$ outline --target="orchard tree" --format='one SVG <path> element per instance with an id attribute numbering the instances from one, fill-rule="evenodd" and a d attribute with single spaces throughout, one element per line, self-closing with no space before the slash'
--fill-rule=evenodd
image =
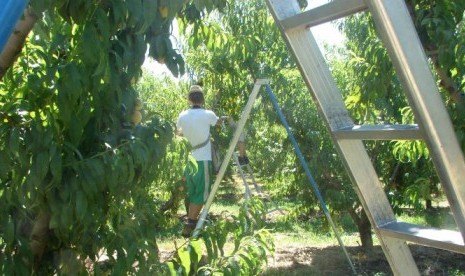
<path id="1" fill-rule="evenodd" d="M 86 0 L 31 0 L 24 20 L 31 20 L 27 28 L 18 29 L 6 46 L 14 51 L 4 51 L 2 55 L 1 72 L 4 76 L 0 85 L 0 215 L 3 219 L 0 225 L 0 267 L 2 274 L 63 274 L 89 270 L 100 273 L 99 258 L 105 255 L 111 265 L 111 272 L 118 274 L 136 273 L 153 274 L 159 270 L 155 230 L 160 220 L 151 185 L 164 169 L 162 159 L 173 134 L 172 124 L 156 116 L 143 119 L 134 85 L 141 76 L 141 66 L 147 54 L 168 67 L 176 77 L 184 73 L 184 60 L 171 43 L 172 20 L 187 6 L 196 8 L 198 21 L 207 11 L 225 7 L 225 1 L 143 0 L 90 1 Z M 25 35 L 32 28 L 30 35 Z"/>

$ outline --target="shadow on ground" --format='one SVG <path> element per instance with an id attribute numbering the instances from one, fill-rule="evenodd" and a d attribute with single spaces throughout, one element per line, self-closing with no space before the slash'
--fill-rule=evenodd
<path id="1" fill-rule="evenodd" d="M 353 275 L 351 267 L 341 248 L 337 246 L 331 247 L 318 248 L 310 247 L 284 248 L 277 251 L 274 258 L 269 260 L 269 266 L 263 274 L 267 276 L 282 275 L 290 276 L 295 275 Z M 421 275 L 465 275 L 465 255 L 437 249 L 424 247 L 416 245 L 409 245 Z M 354 265 L 357 275 L 393 275 L 388 263 L 380 246 L 376 246 L 371 253 L 365 253 L 358 247 L 346 247 L 347 251 Z"/>

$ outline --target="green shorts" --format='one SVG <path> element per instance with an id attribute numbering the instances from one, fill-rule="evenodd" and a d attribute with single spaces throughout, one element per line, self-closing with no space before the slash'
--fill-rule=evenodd
<path id="1" fill-rule="evenodd" d="M 212 182 L 212 161 L 197 161 L 197 170 L 193 169 L 192 166 L 188 166 L 185 171 L 184 174 L 186 178 L 186 182 L 188 197 L 190 203 L 202 205 L 207 201 L 209 194 L 211 190 Z"/>

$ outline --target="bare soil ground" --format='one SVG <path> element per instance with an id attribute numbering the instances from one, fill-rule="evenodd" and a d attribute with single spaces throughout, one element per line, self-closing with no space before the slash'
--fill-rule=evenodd
<path id="1" fill-rule="evenodd" d="M 296 246 L 288 247 L 284 244 L 276 243 L 277 247 L 274 257 L 269 258 L 267 267 L 262 274 L 264 276 L 275 276 L 282 275 L 289 276 L 326 275 L 330 276 L 337 275 L 354 275 L 346 257 L 342 250 L 339 246 L 320 247 Z M 416 245 L 409 245 L 421 275 L 430 276 L 443 275 L 441 276 L 456 275 L 465 275 L 465 255 Z M 355 268 L 356 275 L 393 275 L 389 265 L 380 246 L 375 246 L 371 252 L 365 253 L 358 247 L 345 247 Z M 161 259 L 167 259 L 173 257 L 173 252 L 168 252 L 161 250 Z"/>
<path id="2" fill-rule="evenodd" d="M 277 243 L 277 249 L 274 257 L 269 260 L 268 269 L 262 274 L 267 276 L 276 275 L 353 275 L 352 270 L 342 250 L 339 246 L 324 247 L 286 247 L 286 245 Z M 465 255 L 437 249 L 424 247 L 416 245 L 409 245 L 421 275 L 465 275 Z M 346 247 L 347 251 L 351 258 L 355 268 L 357 275 L 393 275 L 389 265 L 380 246 L 376 246 L 370 253 L 364 253 L 360 247 Z"/>

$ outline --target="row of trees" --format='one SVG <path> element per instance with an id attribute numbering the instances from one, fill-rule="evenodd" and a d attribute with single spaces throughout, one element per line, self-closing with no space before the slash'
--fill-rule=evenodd
<path id="1" fill-rule="evenodd" d="M 50 273 L 59 265 L 62 272 L 86 269 L 84 260 L 95 264 L 103 253 L 112 261 L 114 273 L 153 273 L 159 269 L 155 230 L 170 223 L 159 211 L 179 176 L 187 155 L 185 144 L 173 138 L 173 124 L 179 110 L 183 108 L 187 84 L 174 84 L 166 80 L 154 81 L 142 73 L 141 66 L 147 54 L 168 67 L 175 76 L 181 76 L 187 71 L 192 80 L 201 83 L 207 92 L 207 105 L 221 115 L 239 116 L 254 80 L 263 77 L 271 79 L 273 88 L 333 213 L 342 216 L 348 213 L 358 227 L 364 247 L 372 245 L 370 226 L 346 175 L 295 65 L 263 1 L 197 0 L 193 1 L 143 0 L 88 1 L 84 0 L 32 0 L 27 14 L 32 30 L 15 64 L 5 74 L 0 85 L 0 217 L 0 266 L 2 272 L 28 274 L 33 267 L 39 272 Z M 362 14 L 350 18 L 339 26 L 348 39 L 344 49 L 330 49 L 332 70 L 356 121 L 360 123 L 404 123 L 413 121 L 386 52 L 379 42 L 369 16 Z M 406 0 L 407 4 L 428 54 L 461 142 L 465 149 L 464 100 L 464 28 L 463 17 L 465 4 L 450 0 L 439 2 Z M 254 165 L 274 196 L 292 198 L 303 204 L 295 213 L 311 214 L 318 206 L 284 132 L 268 99 L 261 97 L 248 126 L 249 149 Z M 367 144 L 390 199 L 395 206 L 418 206 L 440 190 L 425 145 L 414 142 L 374 142 Z M 184 49 L 172 44 L 172 22 L 177 17 Z M 132 115 L 139 109 L 138 98 L 144 102 L 144 120 L 139 125 Z M 307 1 L 298 1 L 304 9 Z"/>

